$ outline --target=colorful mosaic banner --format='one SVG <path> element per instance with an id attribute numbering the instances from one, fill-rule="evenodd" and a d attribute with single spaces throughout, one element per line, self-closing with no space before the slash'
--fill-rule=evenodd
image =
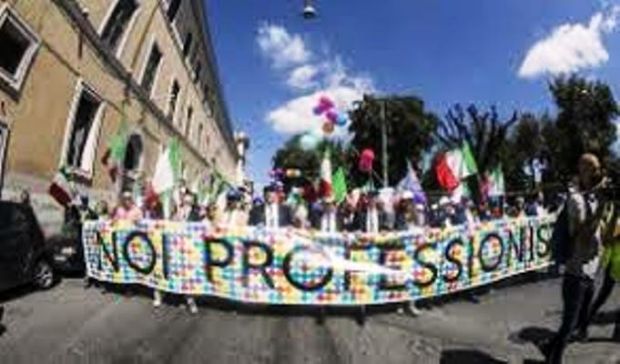
<path id="1" fill-rule="evenodd" d="M 210 295 L 246 302 L 281 304 L 361 305 L 404 301 L 447 294 L 496 281 L 522 272 L 544 268 L 550 264 L 550 239 L 553 223 L 551 218 L 538 219 L 500 220 L 475 226 L 443 229 L 429 229 L 419 233 L 384 233 L 377 235 L 355 234 L 323 234 L 294 229 L 270 230 L 249 228 L 209 231 L 204 224 L 163 221 L 142 221 L 136 224 L 128 222 L 95 221 L 87 223 L 84 229 L 84 241 L 88 275 L 99 280 L 117 283 L 136 283 L 178 294 Z"/>

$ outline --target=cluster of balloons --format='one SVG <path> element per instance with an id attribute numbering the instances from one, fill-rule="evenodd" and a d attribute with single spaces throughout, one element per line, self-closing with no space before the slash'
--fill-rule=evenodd
<path id="1" fill-rule="evenodd" d="M 277 181 L 279 181 L 286 177 L 287 178 L 298 178 L 302 176 L 301 170 L 297 169 L 287 169 L 277 168 L 270 171 L 269 174 L 271 178 Z"/>
<path id="2" fill-rule="evenodd" d="M 315 149 L 323 137 L 330 135 L 334 132 L 336 127 L 341 127 L 346 126 L 349 120 L 347 114 L 344 112 L 339 112 L 336 107 L 335 103 L 327 96 L 323 96 L 319 98 L 317 105 L 313 109 L 313 114 L 317 116 L 324 116 L 325 118 L 321 129 L 324 135 L 318 135 L 312 132 L 308 132 L 301 136 L 299 141 L 300 145 L 303 150 L 311 150 Z"/>
<path id="3" fill-rule="evenodd" d="M 318 104 L 314 107 L 313 112 L 316 116 L 324 115 L 326 120 L 324 122 L 322 129 L 324 133 L 328 135 L 332 133 L 336 126 L 344 127 L 348 122 L 348 115 L 344 112 L 339 112 L 336 108 L 334 103 L 329 97 L 323 96 L 318 100 Z"/>

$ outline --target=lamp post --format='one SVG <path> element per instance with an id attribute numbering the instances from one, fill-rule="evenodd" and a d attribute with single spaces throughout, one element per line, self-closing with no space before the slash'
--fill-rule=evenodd
<path id="1" fill-rule="evenodd" d="M 382 157 L 383 179 L 383 185 L 385 188 L 389 187 L 388 170 L 388 161 L 387 138 L 387 130 L 386 113 L 387 99 L 383 99 L 381 102 L 381 127 L 382 149 Z"/>
<path id="2" fill-rule="evenodd" d="M 313 5 L 313 0 L 304 0 L 304 5 L 302 13 L 303 18 L 308 20 L 313 19 L 317 17 L 317 13 L 316 9 Z"/>

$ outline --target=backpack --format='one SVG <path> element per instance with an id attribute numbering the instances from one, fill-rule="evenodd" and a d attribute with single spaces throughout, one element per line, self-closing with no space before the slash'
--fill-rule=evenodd
<path id="1" fill-rule="evenodd" d="M 550 241 L 551 251 L 551 259 L 557 264 L 565 264 L 572 255 L 573 247 L 573 240 L 570 234 L 568 212 L 568 201 L 566 201 L 557 218 L 553 229 Z"/>

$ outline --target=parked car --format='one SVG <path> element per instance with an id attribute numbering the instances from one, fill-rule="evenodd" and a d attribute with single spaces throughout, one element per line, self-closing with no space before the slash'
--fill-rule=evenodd
<path id="1" fill-rule="evenodd" d="M 85 274 L 85 266 L 83 246 L 81 237 L 82 227 L 82 219 L 81 212 L 77 206 L 71 205 L 66 209 L 62 231 L 58 234 L 50 237 L 48 241 L 50 247 L 53 252 L 54 267 L 59 271 L 63 273 Z M 92 213 L 88 212 L 84 218 L 93 219 Z"/>
<path id="2" fill-rule="evenodd" d="M 54 285 L 56 278 L 52 263 L 51 251 L 45 241 L 44 235 L 34 213 L 30 205 L 14 202 L 0 201 L 0 292 L 23 284 L 32 283 L 40 289 L 48 289 Z"/>
<path id="3" fill-rule="evenodd" d="M 49 244 L 53 254 L 53 258 L 54 268 L 59 272 L 73 274 L 85 274 L 85 265 L 82 241 L 77 235 L 69 234 L 59 234 L 49 238 Z"/>

